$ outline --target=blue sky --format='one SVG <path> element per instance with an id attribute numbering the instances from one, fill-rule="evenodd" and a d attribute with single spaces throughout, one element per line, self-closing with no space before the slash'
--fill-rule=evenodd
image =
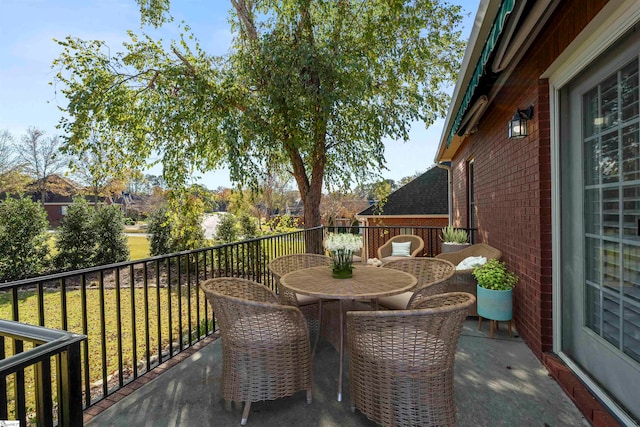
<path id="1" fill-rule="evenodd" d="M 7 130 L 16 138 L 21 137 L 31 125 L 43 130 L 50 136 L 60 134 L 56 127 L 61 114 L 57 106 L 66 104 L 66 99 L 49 84 L 53 79 L 55 71 L 51 69 L 52 61 L 59 55 L 60 49 L 53 39 L 62 39 L 69 35 L 86 39 L 103 39 L 115 51 L 121 51 L 122 42 L 127 40 L 126 30 L 140 31 L 139 11 L 135 0 L 0 0 L 0 130 Z M 230 5 L 230 1 L 214 0 L 173 0 L 172 13 L 176 20 L 157 31 L 146 28 L 145 31 L 166 41 L 177 38 L 177 25 L 182 20 L 190 25 L 206 51 L 211 54 L 222 54 L 227 51 L 231 38 L 227 15 Z M 423 170 L 433 163 L 444 120 L 440 120 L 426 131 L 421 123 L 413 124 L 409 142 L 385 140 L 388 171 L 383 171 L 382 176 L 396 180 Z M 206 174 L 199 180 L 210 189 L 231 185 L 226 170 Z M 452 0 L 462 5 L 467 15 L 464 19 L 464 38 L 468 37 L 479 0 Z M 160 174 L 161 170 L 155 169 L 151 173 Z"/>

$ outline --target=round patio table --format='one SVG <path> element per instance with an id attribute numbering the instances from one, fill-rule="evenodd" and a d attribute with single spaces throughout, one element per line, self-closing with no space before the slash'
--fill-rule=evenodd
<path id="1" fill-rule="evenodd" d="M 340 303 L 340 339 L 339 352 L 340 362 L 337 400 L 342 401 L 343 366 L 344 348 L 344 323 L 343 300 L 364 299 L 370 299 L 374 300 L 380 297 L 395 295 L 408 291 L 416 285 L 417 279 L 413 275 L 399 270 L 382 268 L 370 266 L 360 266 L 354 267 L 352 278 L 344 279 L 333 278 L 331 267 L 321 266 L 293 271 L 281 277 L 280 281 L 281 285 L 297 293 L 327 299 L 338 299 Z"/>

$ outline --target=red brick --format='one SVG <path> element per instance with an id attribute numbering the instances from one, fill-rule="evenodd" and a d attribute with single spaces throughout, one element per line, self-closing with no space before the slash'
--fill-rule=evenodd
<path id="1" fill-rule="evenodd" d="M 102 412 L 102 409 L 98 407 L 94 406 L 93 406 L 84 410 L 84 414 L 86 415 L 87 414 L 91 416 L 94 416 Z"/>
<path id="2" fill-rule="evenodd" d="M 594 410 L 592 423 L 593 427 L 621 427 L 621 425 L 610 413 L 605 410 L 601 410 L 597 409 L 599 410 Z"/>
<path id="3" fill-rule="evenodd" d="M 105 400 L 111 403 L 116 403 L 121 400 L 126 396 L 122 394 L 116 392 L 116 393 L 106 397 Z"/>
<path id="4" fill-rule="evenodd" d="M 568 369 L 561 360 L 554 356 L 546 352 L 543 356 L 543 363 L 553 377 L 557 379 L 560 371 L 568 371 Z"/>
<path id="5" fill-rule="evenodd" d="M 132 382 L 125 387 L 130 388 L 135 391 L 136 390 L 143 386 L 144 384 L 138 380 Z"/>
<path id="6" fill-rule="evenodd" d="M 575 401 L 576 405 L 589 421 L 593 421 L 594 411 L 602 409 L 600 403 L 594 398 L 590 392 L 583 388 L 575 387 L 573 394 L 573 400 Z"/>
<path id="7" fill-rule="evenodd" d="M 122 394 L 127 395 L 131 394 L 131 393 L 136 390 L 128 386 L 125 386 L 117 392 Z"/>
<path id="8" fill-rule="evenodd" d="M 561 386 L 567 393 L 571 397 L 575 398 L 576 391 L 582 390 L 585 388 L 582 384 L 575 376 L 572 372 L 568 370 L 559 370 L 558 375 L 557 381 Z"/>
<path id="9" fill-rule="evenodd" d="M 102 410 L 109 408 L 112 404 L 113 403 L 105 399 L 96 403 L 94 406 L 101 409 Z"/>
<path id="10" fill-rule="evenodd" d="M 135 380 L 136 383 L 139 383 L 143 385 L 146 384 L 152 380 L 153 379 L 149 377 L 151 376 L 143 375 L 145 376 L 140 377 Z"/>

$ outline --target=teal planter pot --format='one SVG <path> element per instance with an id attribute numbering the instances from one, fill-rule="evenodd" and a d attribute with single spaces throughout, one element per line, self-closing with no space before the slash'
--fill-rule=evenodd
<path id="1" fill-rule="evenodd" d="M 478 315 L 483 318 L 499 321 L 507 321 L 512 319 L 512 290 L 490 290 L 477 285 L 477 307 Z"/>

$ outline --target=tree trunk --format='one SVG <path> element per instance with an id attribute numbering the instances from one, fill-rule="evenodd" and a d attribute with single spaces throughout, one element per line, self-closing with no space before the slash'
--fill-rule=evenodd
<path id="1" fill-rule="evenodd" d="M 320 208 L 321 192 L 321 186 L 317 189 L 313 187 L 308 191 L 307 191 L 303 199 L 304 205 L 304 225 L 305 229 L 316 227 L 322 225 L 321 220 Z M 312 233 L 307 233 L 305 236 L 306 250 L 307 253 L 318 254 L 323 254 L 323 247 L 322 240 L 313 237 Z"/>
<path id="2" fill-rule="evenodd" d="M 321 222 L 320 206 L 321 192 L 312 190 L 308 191 L 303 198 L 304 208 L 304 228 L 310 228 L 322 225 Z"/>

